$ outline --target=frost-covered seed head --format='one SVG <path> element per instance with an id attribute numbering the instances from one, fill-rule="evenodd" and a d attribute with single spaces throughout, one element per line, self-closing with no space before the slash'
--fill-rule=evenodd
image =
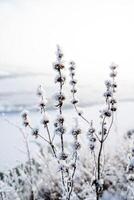
<path id="1" fill-rule="evenodd" d="M 65 133 L 66 131 L 65 127 L 61 126 L 59 126 L 55 129 L 55 133 L 58 135 L 61 135 Z"/>
<path id="2" fill-rule="evenodd" d="M 79 128 L 75 129 L 74 128 L 71 132 L 73 136 L 77 136 L 77 135 L 81 134 L 81 129 Z"/>
<path id="3" fill-rule="evenodd" d="M 107 91 L 103 94 L 105 95 L 103 96 L 107 98 L 112 96 L 112 92 L 111 91 Z"/>
<path id="4" fill-rule="evenodd" d="M 130 140 L 131 138 L 134 134 L 134 130 L 133 129 L 128 131 L 127 132 L 127 136 Z"/>
<path id="5" fill-rule="evenodd" d="M 68 156 L 66 153 L 62 152 L 61 152 L 59 156 L 59 159 L 61 160 L 65 160 L 69 157 Z"/>
<path id="6" fill-rule="evenodd" d="M 71 93 L 76 93 L 78 91 L 75 89 L 71 89 Z"/>
<path id="7" fill-rule="evenodd" d="M 112 63 L 110 67 L 111 70 L 115 70 L 118 66 L 117 64 Z"/>
<path id="8" fill-rule="evenodd" d="M 117 84 L 115 83 L 113 83 L 112 86 L 113 88 L 117 88 Z"/>
<path id="9" fill-rule="evenodd" d="M 65 99 L 65 95 L 62 93 L 58 94 L 55 95 L 55 100 L 58 101 L 64 101 Z"/>
<path id="10" fill-rule="evenodd" d="M 110 101 L 111 104 L 113 105 L 117 103 L 117 102 L 113 97 Z"/>
<path id="11" fill-rule="evenodd" d="M 56 53 L 58 61 L 59 60 L 61 60 L 63 56 L 63 54 L 59 45 L 57 45 L 57 52 Z"/>
<path id="12" fill-rule="evenodd" d="M 41 99 L 39 103 L 39 107 L 42 109 L 46 106 L 47 102 L 47 101 L 43 99 L 44 100 Z"/>
<path id="13" fill-rule="evenodd" d="M 75 72 L 71 72 L 70 75 L 72 77 L 76 76 L 75 75 Z"/>
<path id="14" fill-rule="evenodd" d="M 49 120 L 47 116 L 46 117 L 46 113 L 41 120 L 41 124 L 46 125 L 49 123 Z"/>
<path id="15" fill-rule="evenodd" d="M 115 106 L 112 106 L 111 109 L 111 111 L 115 112 L 117 109 Z"/>
<path id="16" fill-rule="evenodd" d="M 63 64 L 55 63 L 53 66 L 54 69 L 59 71 L 60 70 L 64 69 L 65 67 Z"/>
<path id="17" fill-rule="evenodd" d="M 74 61 L 70 61 L 70 63 L 69 64 L 73 66 L 75 65 L 75 62 Z"/>
<path id="18" fill-rule="evenodd" d="M 106 87 L 110 88 L 111 86 L 111 81 L 108 80 L 106 81 L 105 82 Z"/>
<path id="19" fill-rule="evenodd" d="M 29 122 L 28 119 L 24 119 L 23 122 L 23 124 L 25 127 L 29 126 Z"/>
<path id="20" fill-rule="evenodd" d="M 66 76 L 62 76 L 58 75 L 55 79 L 55 83 L 58 83 L 56 82 L 61 83 L 63 84 L 64 83 L 66 78 L 64 77 Z"/>
<path id="21" fill-rule="evenodd" d="M 93 151 L 95 147 L 94 143 L 90 143 L 89 146 L 90 150 Z"/>
<path id="22" fill-rule="evenodd" d="M 57 124 L 63 124 L 64 120 L 64 117 L 62 115 L 58 115 L 56 121 Z"/>
<path id="23" fill-rule="evenodd" d="M 77 104 L 78 102 L 78 100 L 76 99 L 74 99 L 72 100 L 71 101 L 72 104 Z"/>
<path id="24" fill-rule="evenodd" d="M 37 138 L 38 137 L 39 129 L 38 128 L 34 128 L 32 131 L 32 135 L 36 137 Z"/>
<path id="25" fill-rule="evenodd" d="M 21 117 L 24 119 L 26 119 L 28 116 L 28 112 L 29 111 L 25 110 L 21 113 Z"/>
<path id="26" fill-rule="evenodd" d="M 112 72 L 111 74 L 110 72 L 110 77 L 114 78 L 115 77 L 117 76 L 117 72 Z"/>
<path id="27" fill-rule="evenodd" d="M 95 137 L 91 137 L 89 140 L 89 141 L 94 143 L 95 141 L 96 143 L 96 138 Z"/>
<path id="28" fill-rule="evenodd" d="M 70 81 L 70 85 L 76 85 L 77 84 L 77 80 L 74 79 Z"/>
<path id="29" fill-rule="evenodd" d="M 79 150 L 81 147 L 80 143 L 77 141 L 75 141 L 73 145 L 74 150 Z"/>
<path id="30" fill-rule="evenodd" d="M 92 127 L 87 131 L 91 134 L 93 134 L 95 131 L 96 130 Z"/>
<path id="31" fill-rule="evenodd" d="M 106 109 L 107 110 L 103 110 L 103 115 L 107 117 L 111 117 L 111 111 Z"/>

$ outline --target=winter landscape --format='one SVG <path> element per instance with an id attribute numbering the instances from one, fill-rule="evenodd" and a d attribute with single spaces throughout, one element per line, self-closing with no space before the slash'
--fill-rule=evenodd
<path id="1" fill-rule="evenodd" d="M 0 0 L 0 123 L 0 200 L 134 200 L 134 120 L 133 116 L 134 110 L 134 62 L 133 58 L 134 34 L 133 24 L 134 20 L 133 8 L 134 4 L 131 0 L 102 1 L 78 0 L 49 0 Z"/>

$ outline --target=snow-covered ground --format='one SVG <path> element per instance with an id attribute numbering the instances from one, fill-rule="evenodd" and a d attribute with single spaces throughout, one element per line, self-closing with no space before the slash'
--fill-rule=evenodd
<path id="1" fill-rule="evenodd" d="M 21 134 L 18 129 L 9 124 L 1 117 L 0 122 L 0 135 L 1 133 L 0 140 L 0 170 L 4 170 L 12 167 L 26 160 L 26 154 L 24 142 Z M 119 103 L 117 115 L 115 116 L 115 120 L 112 133 L 109 137 L 108 147 L 111 152 L 115 151 L 116 148 L 120 148 L 120 147 L 124 133 L 129 129 L 134 128 L 134 121 L 133 117 L 134 109 L 134 103 L 132 102 L 121 102 L 123 103 Z M 86 117 L 90 120 L 93 119 L 95 124 L 95 126 L 99 127 L 99 110 L 104 107 L 102 106 L 104 105 L 96 105 L 88 107 L 83 107 L 84 112 Z M 66 126 L 71 128 L 73 124 L 73 117 L 76 117 L 72 109 L 64 109 L 64 114 L 66 118 Z M 16 124 L 21 126 L 21 118 L 19 113 L 10 113 L 6 114 L 6 116 L 10 121 Z M 39 113 L 35 112 L 30 112 L 31 118 L 31 123 L 38 126 L 40 122 L 41 117 Z M 36 154 L 37 147 L 35 143 L 35 141 L 42 142 L 38 139 L 34 139 L 29 133 L 29 137 L 31 152 L 34 154 Z M 58 111 L 54 110 L 50 110 L 48 113 L 51 119 L 51 122 L 50 129 L 53 130 L 53 121 Z M 85 127 L 85 122 L 80 121 L 80 126 L 84 128 L 83 130 L 85 131 L 87 127 L 87 124 Z M 85 143 L 86 136 L 86 132 L 83 132 L 82 136 L 81 134 L 81 138 Z M 66 135 L 66 140 L 71 140 L 71 138 L 67 132 Z M 45 142 L 44 145 L 46 145 Z"/>

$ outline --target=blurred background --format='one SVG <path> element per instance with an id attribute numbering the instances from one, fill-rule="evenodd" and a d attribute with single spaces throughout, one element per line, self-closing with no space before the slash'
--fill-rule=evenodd
<path id="1" fill-rule="evenodd" d="M 68 61 L 73 59 L 77 65 L 77 77 L 79 81 L 79 97 L 82 102 L 90 104 L 101 99 L 101 95 L 103 90 L 103 83 L 109 71 L 108 67 L 113 61 L 119 65 L 118 72 L 119 98 L 123 100 L 133 100 L 134 96 L 133 92 L 134 86 L 134 81 L 133 77 L 134 71 L 134 61 L 133 57 L 134 45 L 134 30 L 133 26 L 134 18 L 134 2 L 131 0 L 101 0 L 103 1 L 91 0 L 43 0 L 0 0 L 0 81 L 0 111 L 12 111 L 21 110 L 23 106 L 34 106 L 36 101 L 35 96 L 37 86 L 42 82 L 46 89 L 48 96 L 51 96 L 51 91 L 54 86 L 53 82 L 55 73 L 52 68 L 52 64 L 55 60 L 56 44 L 60 45 L 65 55 L 66 70 L 68 67 Z M 68 69 L 66 73 L 68 76 Z"/>

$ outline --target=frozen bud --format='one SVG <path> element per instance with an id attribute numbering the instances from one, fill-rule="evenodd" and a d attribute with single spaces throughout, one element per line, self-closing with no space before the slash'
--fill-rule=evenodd
<path id="1" fill-rule="evenodd" d="M 115 77 L 117 76 L 117 72 L 112 72 L 111 74 L 110 72 L 110 77 L 114 78 Z"/>
<path id="2" fill-rule="evenodd" d="M 58 101 L 64 101 L 65 99 L 65 95 L 62 93 L 57 94 L 55 96 L 55 100 Z"/>
<path id="3" fill-rule="evenodd" d="M 73 136 L 77 136 L 77 135 L 81 134 L 81 129 L 80 128 L 76 128 L 71 131 L 71 132 Z"/>
<path id="4" fill-rule="evenodd" d="M 70 65 L 75 66 L 75 62 L 74 61 L 70 61 Z"/>
<path id="5" fill-rule="evenodd" d="M 73 145 L 74 150 L 79 150 L 81 147 L 80 143 L 77 141 L 75 141 Z"/>
<path id="6" fill-rule="evenodd" d="M 77 83 L 77 81 L 78 80 L 74 79 L 70 81 L 70 85 L 76 85 Z"/>
<path id="7" fill-rule="evenodd" d="M 39 102 L 39 107 L 42 109 L 46 106 L 47 102 L 47 100 L 43 99 L 42 101 L 42 98 Z"/>
<path id="8" fill-rule="evenodd" d="M 57 58 L 58 60 L 62 58 L 63 56 L 63 54 L 59 45 L 57 45 L 57 53 L 56 51 Z"/>
<path id="9" fill-rule="evenodd" d="M 95 130 L 92 126 L 88 131 L 89 134 L 93 134 L 95 131 Z"/>
<path id="10" fill-rule="evenodd" d="M 44 92 L 44 91 L 41 85 L 37 88 L 37 95 L 39 96 L 43 96 Z"/>
<path id="11" fill-rule="evenodd" d="M 61 152 L 59 156 L 59 159 L 61 160 L 65 160 L 69 157 L 68 156 L 66 153 L 62 152 Z"/>
<path id="12" fill-rule="evenodd" d="M 75 72 L 72 72 L 71 70 L 70 76 L 73 77 L 75 76 Z"/>
<path id="13" fill-rule="evenodd" d="M 58 115 L 56 121 L 56 123 L 61 124 L 63 124 L 64 120 L 64 117 L 62 115 Z"/>
<path id="14" fill-rule="evenodd" d="M 107 80 L 106 82 L 105 80 L 105 84 L 107 88 L 110 88 L 111 86 L 111 81 Z"/>
<path id="15" fill-rule="evenodd" d="M 89 141 L 94 143 L 95 141 L 96 143 L 96 138 L 94 137 L 90 137 Z"/>
<path id="16" fill-rule="evenodd" d="M 128 132 L 127 130 L 127 137 L 130 139 L 134 133 L 133 130 L 129 130 Z"/>
<path id="17" fill-rule="evenodd" d="M 113 97 L 110 101 L 111 104 L 113 105 L 117 103 L 117 102 Z"/>
<path id="18" fill-rule="evenodd" d="M 74 99 L 72 100 L 71 101 L 72 104 L 77 104 L 78 102 L 78 100 L 76 99 Z"/>
<path id="19" fill-rule="evenodd" d="M 104 125 L 103 130 L 104 135 L 108 134 L 107 133 L 107 129 Z"/>
<path id="20" fill-rule="evenodd" d="M 72 61 L 71 60 L 69 69 L 71 72 L 75 70 L 76 66 L 75 68 L 75 62 Z"/>
<path id="21" fill-rule="evenodd" d="M 78 110 L 78 115 L 81 116 L 82 116 L 83 112 L 84 111 Z"/>
<path id="22" fill-rule="evenodd" d="M 93 151 L 95 147 L 94 143 L 90 143 L 89 146 L 90 150 Z"/>
<path id="23" fill-rule="evenodd" d="M 66 131 L 65 127 L 63 126 L 59 126 L 55 129 L 55 133 L 58 135 L 61 135 L 65 133 Z"/>
<path id="24" fill-rule="evenodd" d="M 75 70 L 75 66 L 70 66 L 69 69 L 71 72 Z"/>
<path id="25" fill-rule="evenodd" d="M 75 89 L 71 89 L 71 93 L 76 93 L 78 91 Z"/>
<path id="26" fill-rule="evenodd" d="M 33 130 L 32 128 L 32 135 L 35 136 L 36 139 L 38 137 L 39 129 L 38 128 L 34 128 Z"/>
<path id="27" fill-rule="evenodd" d="M 64 83 L 66 78 L 64 77 L 66 76 L 62 76 L 58 75 L 55 79 L 55 83 L 57 83 L 58 82 L 63 84 Z"/>
<path id="28" fill-rule="evenodd" d="M 110 67 L 111 70 L 115 70 L 118 66 L 117 64 L 112 63 Z"/>
<path id="29" fill-rule="evenodd" d="M 46 114 L 45 114 L 41 120 L 41 124 L 46 125 L 49 123 L 49 120 Z"/>
<path id="30" fill-rule="evenodd" d="M 113 88 L 117 88 L 117 84 L 115 83 L 113 83 L 112 86 Z"/>
<path id="31" fill-rule="evenodd" d="M 117 109 L 115 106 L 112 106 L 111 109 L 111 111 L 115 112 Z"/>
<path id="32" fill-rule="evenodd" d="M 60 164 L 58 170 L 59 171 L 64 171 L 65 167 L 63 164 Z"/>
<path id="33" fill-rule="evenodd" d="M 111 91 L 107 91 L 103 94 L 105 95 L 103 96 L 107 98 L 112 96 L 112 92 Z"/>
<path id="34" fill-rule="evenodd" d="M 103 111 L 103 115 L 107 117 L 111 117 L 111 111 L 106 109 L 104 110 Z"/>
<path id="35" fill-rule="evenodd" d="M 59 71 L 60 70 L 64 69 L 66 67 L 62 64 L 56 63 L 52 65 L 54 66 L 53 67 L 54 69 Z"/>
<path id="36" fill-rule="evenodd" d="M 134 174 L 129 174 L 127 178 L 128 180 L 134 182 Z"/>
<path id="37" fill-rule="evenodd" d="M 71 168 L 76 168 L 76 163 L 74 162 L 73 161 L 70 165 Z"/>
<path id="38" fill-rule="evenodd" d="M 29 122 L 28 119 L 24 119 L 23 122 L 23 124 L 25 127 L 29 126 Z"/>
<path id="39" fill-rule="evenodd" d="M 29 111 L 25 110 L 21 113 L 21 117 L 24 119 L 26 119 L 28 116 L 28 112 Z"/>

